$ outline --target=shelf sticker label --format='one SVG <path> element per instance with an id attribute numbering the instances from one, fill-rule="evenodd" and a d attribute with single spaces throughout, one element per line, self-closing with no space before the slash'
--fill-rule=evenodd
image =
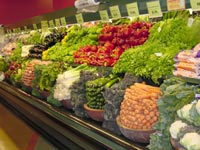
<path id="1" fill-rule="evenodd" d="M 162 17 L 162 15 L 163 15 L 161 10 L 160 3 L 159 1 L 154 1 L 150 2 L 147 2 L 147 6 L 149 15 L 149 18 L 153 18 Z"/>
<path id="2" fill-rule="evenodd" d="M 190 0 L 190 5 L 191 3 L 192 10 L 197 11 L 199 11 L 200 9 L 200 0 Z"/>
<path id="3" fill-rule="evenodd" d="M 28 30 L 27 26 L 24 26 L 24 31 L 27 31 Z"/>
<path id="4" fill-rule="evenodd" d="M 185 9 L 185 0 L 167 0 L 167 5 L 168 11 L 175 10 Z"/>
<path id="5" fill-rule="evenodd" d="M 80 13 L 81 14 L 77 14 L 76 17 L 77 23 L 81 24 L 85 22 L 84 21 L 82 14 Z"/>
<path id="6" fill-rule="evenodd" d="M 42 32 L 48 32 L 48 21 L 44 20 L 46 21 L 41 21 L 41 28 Z"/>
<path id="7" fill-rule="evenodd" d="M 117 5 L 115 6 L 111 6 L 110 9 L 111 14 L 112 18 L 116 19 L 121 18 L 121 14 L 119 8 L 119 6 Z"/>
<path id="8" fill-rule="evenodd" d="M 17 28 L 17 33 L 20 33 L 21 32 L 21 28 L 19 28 L 21 27 Z"/>
<path id="9" fill-rule="evenodd" d="M 38 29 L 36 24 L 33 24 L 33 29 L 36 30 Z"/>
<path id="10" fill-rule="evenodd" d="M 60 19 L 55 19 L 55 21 L 56 27 L 60 27 L 61 26 L 60 21 Z"/>
<path id="11" fill-rule="evenodd" d="M 105 21 L 109 21 L 109 18 L 107 10 L 101 10 L 103 11 L 99 11 L 99 12 L 101 19 L 101 20 L 107 22 Z"/>
<path id="12" fill-rule="evenodd" d="M 126 5 L 127 11 L 129 16 L 131 17 L 135 17 L 139 16 L 139 11 L 137 2 L 133 3 L 131 3 Z"/>
<path id="13" fill-rule="evenodd" d="M 17 33 L 17 31 L 15 27 L 13 30 L 12 28 L 13 33 Z"/>
<path id="14" fill-rule="evenodd" d="M 55 24 L 54 26 L 54 21 L 52 20 L 49 21 L 49 26 L 50 28 L 54 28 Z"/>
<path id="15" fill-rule="evenodd" d="M 65 17 L 61 17 L 60 19 L 61 23 L 62 26 L 66 26 L 67 25 Z"/>

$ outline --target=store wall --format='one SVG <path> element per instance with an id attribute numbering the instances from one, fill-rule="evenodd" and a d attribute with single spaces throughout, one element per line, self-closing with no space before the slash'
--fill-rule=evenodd
<path id="1" fill-rule="evenodd" d="M 56 10 L 62 9 L 73 6 L 75 0 L 0 0 L 0 24 L 12 24 L 26 19 L 29 18 L 50 12 L 52 12 Z"/>

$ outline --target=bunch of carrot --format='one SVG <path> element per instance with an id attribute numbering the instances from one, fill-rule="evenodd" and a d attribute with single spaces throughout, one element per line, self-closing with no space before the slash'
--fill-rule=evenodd
<path id="1" fill-rule="evenodd" d="M 119 117 L 121 124 L 127 127 L 127 128 L 136 129 L 152 129 L 153 125 L 157 122 L 159 115 L 159 113 L 157 105 L 157 101 L 160 96 L 161 96 L 161 92 L 159 88 L 140 83 L 136 83 L 129 88 L 127 88 L 125 93 L 123 102 L 121 104 L 120 109 L 120 113 Z"/>

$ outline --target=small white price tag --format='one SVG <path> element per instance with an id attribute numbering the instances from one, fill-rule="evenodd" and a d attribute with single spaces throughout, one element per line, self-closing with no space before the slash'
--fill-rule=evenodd
<path id="1" fill-rule="evenodd" d="M 36 30 L 38 29 L 36 24 L 33 24 L 33 29 Z"/>
<path id="2" fill-rule="evenodd" d="M 65 17 L 61 17 L 60 19 L 61 23 L 62 26 L 66 26 L 67 25 Z"/>
<path id="3" fill-rule="evenodd" d="M 185 9 L 185 0 L 167 0 L 167 5 L 168 11 L 176 10 Z"/>
<path id="4" fill-rule="evenodd" d="M 82 14 L 80 13 L 81 14 L 77 14 L 76 17 L 77 23 L 80 24 L 84 23 L 84 20 Z"/>
<path id="5" fill-rule="evenodd" d="M 162 55 L 162 53 L 155 53 L 155 54 L 157 57 L 161 57 Z"/>
<path id="6" fill-rule="evenodd" d="M 137 2 L 133 3 L 131 3 L 126 5 L 127 11 L 129 16 L 134 17 L 140 16 L 139 15 L 139 11 Z"/>
<path id="7" fill-rule="evenodd" d="M 49 21 L 49 26 L 50 28 L 54 28 L 54 21 L 52 20 Z"/>
<path id="8" fill-rule="evenodd" d="M 41 21 L 41 28 L 42 32 L 48 32 L 48 21 Z"/>
<path id="9" fill-rule="evenodd" d="M 190 0 L 190 5 L 191 3 L 192 10 L 197 11 L 199 11 L 200 9 L 200 0 Z"/>
<path id="10" fill-rule="evenodd" d="M 102 21 L 106 21 L 104 22 L 109 21 L 109 17 L 107 11 L 108 10 L 101 10 L 103 11 L 99 11 L 100 16 Z"/>
<path id="11" fill-rule="evenodd" d="M 160 26 L 158 29 L 159 34 L 160 33 L 162 29 L 161 28 Z"/>
<path id="12" fill-rule="evenodd" d="M 112 6 L 110 7 L 110 11 L 112 18 L 116 19 L 121 18 L 121 14 L 119 8 L 119 7 L 117 4 L 116 6 Z"/>
<path id="13" fill-rule="evenodd" d="M 193 18 L 189 18 L 188 21 L 188 27 L 191 27 L 194 21 L 194 19 Z"/>
<path id="14" fill-rule="evenodd" d="M 147 6 L 149 14 L 149 18 L 153 18 L 162 17 L 162 13 L 160 5 L 160 2 L 158 1 L 150 1 L 152 2 L 147 2 Z"/>

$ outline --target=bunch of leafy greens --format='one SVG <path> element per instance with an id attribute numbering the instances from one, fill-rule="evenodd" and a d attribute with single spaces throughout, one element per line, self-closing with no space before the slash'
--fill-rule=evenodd
<path id="1" fill-rule="evenodd" d="M 38 32 L 40 31 L 33 30 L 35 31 L 31 31 L 28 37 L 24 39 L 24 41 L 27 45 L 30 44 L 38 44 L 42 43 L 41 35 L 42 34 Z"/>
<path id="2" fill-rule="evenodd" d="M 9 59 L 11 61 L 16 61 L 21 59 L 22 57 L 21 58 L 22 48 L 23 44 L 22 43 L 18 43 L 16 48 L 14 49 L 12 54 Z"/>
<path id="3" fill-rule="evenodd" d="M 199 24 L 200 26 L 200 18 L 196 17 L 193 22 L 192 26 L 188 26 L 188 19 L 182 18 L 178 18 L 161 21 L 155 24 L 150 30 L 150 34 L 149 38 L 143 45 L 128 49 L 122 54 L 119 60 L 113 69 L 113 73 L 127 73 L 125 72 L 131 73 L 136 76 L 141 76 L 146 78 L 151 79 L 156 83 L 158 83 L 158 79 L 163 78 L 167 76 L 172 74 L 173 67 L 174 61 L 173 59 L 179 51 L 186 49 L 190 49 L 200 42 L 200 34 L 198 34 L 200 31 Z"/>
<path id="4" fill-rule="evenodd" d="M 186 82 L 178 78 L 174 77 L 169 79 L 164 81 L 165 82 L 161 85 L 161 89 L 163 93 L 162 97 L 158 100 L 158 106 L 160 114 L 159 119 L 157 123 L 154 127 L 157 131 L 156 133 L 151 135 L 150 141 L 150 145 L 147 147 L 151 150 L 163 150 L 163 146 L 166 150 L 172 150 L 172 146 L 170 144 L 170 137 L 169 128 L 170 126 L 174 121 L 177 116 L 176 111 L 181 108 L 185 105 L 191 103 L 194 99 L 194 86 L 186 83 Z"/>
<path id="5" fill-rule="evenodd" d="M 58 43 L 47 50 L 43 52 L 42 57 L 43 60 L 63 61 L 65 62 L 72 63 L 74 59 L 73 58 L 73 53 L 79 49 L 81 47 L 88 45 L 97 45 L 98 43 L 98 36 L 102 29 L 102 27 L 101 25 L 97 25 L 93 27 L 87 28 L 82 28 L 76 25 L 68 29 L 67 35 L 64 38 L 61 43 Z"/>
<path id="6" fill-rule="evenodd" d="M 3 71 L 1 72 L 5 72 L 8 68 L 9 65 L 7 61 L 0 55 L 0 72 Z"/>
<path id="7" fill-rule="evenodd" d="M 68 64 L 64 63 L 56 62 L 52 62 L 54 63 L 51 63 L 47 65 L 36 65 L 34 69 L 34 73 L 35 77 L 33 83 L 36 86 L 34 87 L 38 87 L 40 90 L 45 91 L 50 91 L 51 89 L 54 85 L 56 81 L 58 74 L 62 73 L 62 72 L 67 70 L 71 67 Z"/>

